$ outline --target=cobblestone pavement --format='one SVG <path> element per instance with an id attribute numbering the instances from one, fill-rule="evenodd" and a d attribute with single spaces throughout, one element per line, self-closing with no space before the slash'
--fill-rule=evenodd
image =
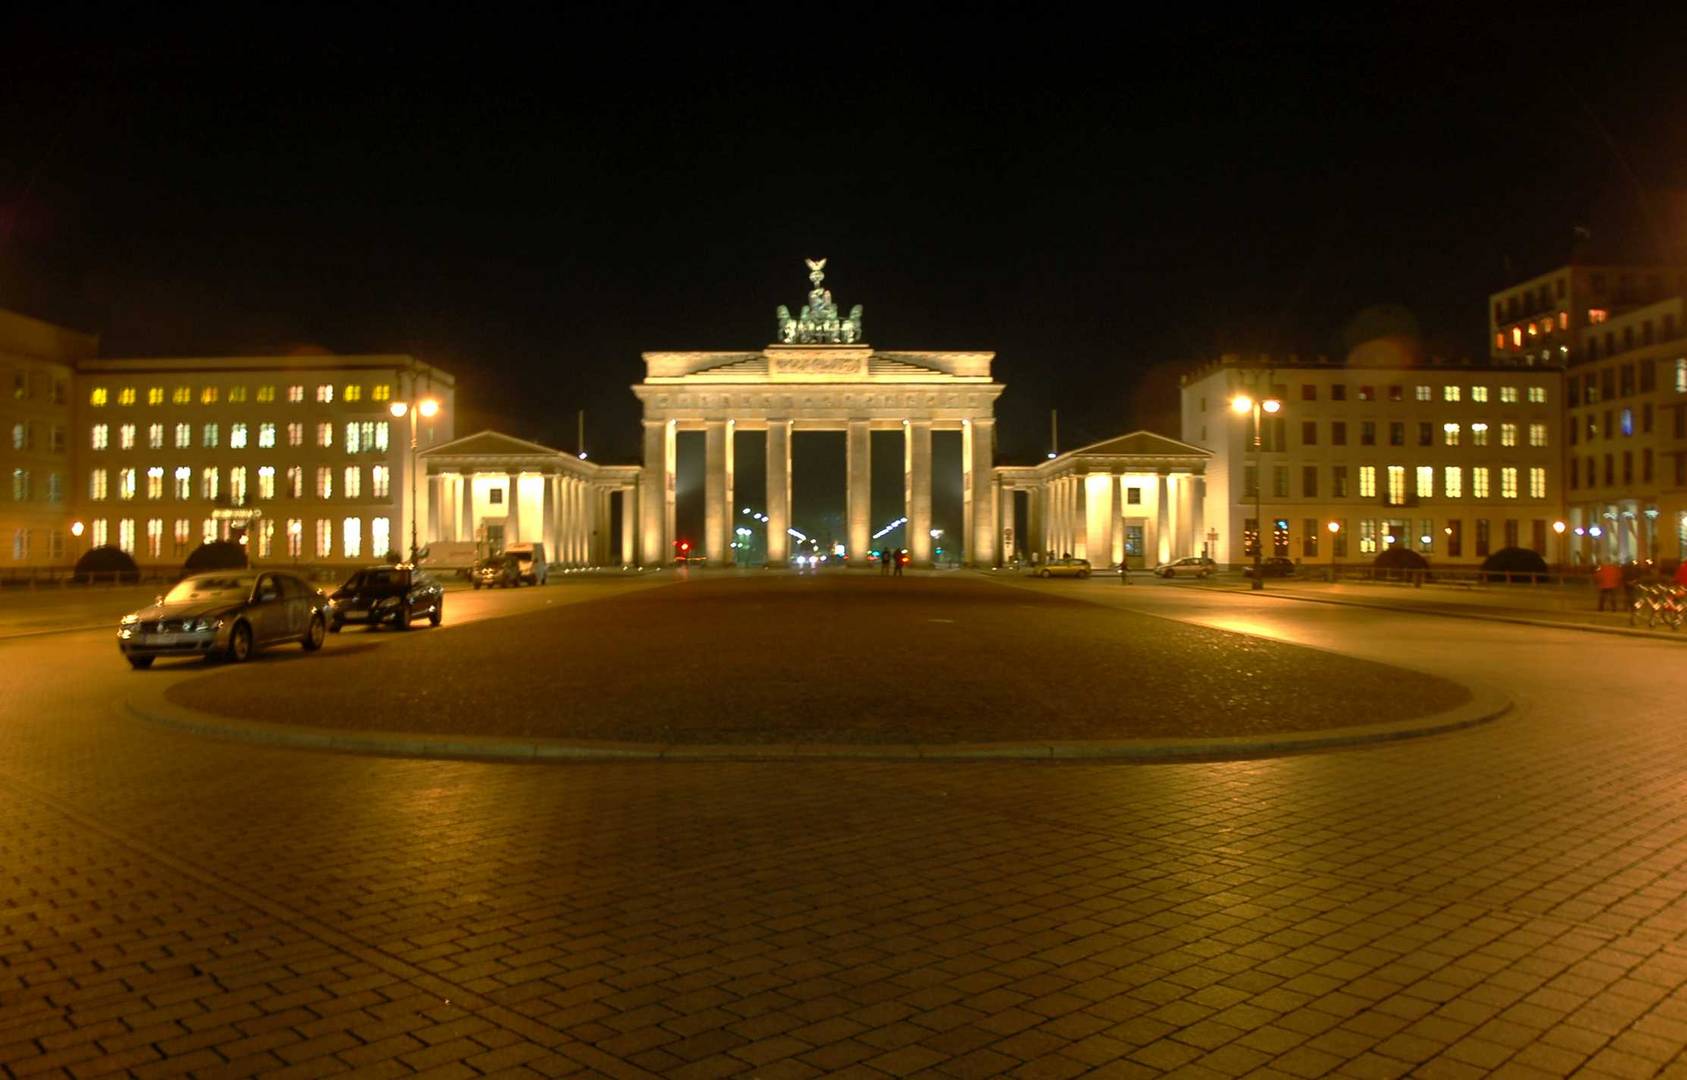
<path id="1" fill-rule="evenodd" d="M 1365 749 L 1257 761 L 1153 766 L 864 763 L 517 766 L 333 756 L 200 739 L 121 718 L 113 704 L 130 682 L 104 632 L 0 643 L 0 1061 L 9 1075 L 638 1075 L 1229 1076 L 1653 1075 L 1687 1068 L 1687 826 L 1680 651 L 1670 644 L 1173 589 L 1086 592 L 1096 602 L 1490 681 L 1524 702 L 1512 717 L 1461 733 Z"/>
<path id="2" fill-rule="evenodd" d="M 283 652 L 295 662 L 227 669 L 171 687 L 170 700 L 195 709 L 265 722 L 380 731 L 522 736 L 662 743 L 759 744 L 967 743 L 1036 740 L 1238 736 L 1350 726 L 1357 711 L 1373 723 L 1404 721 L 1454 708 L 1470 700 L 1464 687 L 1390 667 L 1262 639 L 1162 621 L 1075 600 L 1054 590 L 1004 590 L 967 573 L 896 578 L 839 575 L 714 577 L 466 628 L 455 634 L 416 634 L 401 652 L 406 670 L 451 675 L 407 677 L 374 696 L 396 654 L 348 649 L 324 659 Z M 638 675 L 605 691 L 605 673 L 636 670 Z M 934 679 L 934 660 L 957 659 Z M 300 683 L 301 664 L 314 678 Z"/>

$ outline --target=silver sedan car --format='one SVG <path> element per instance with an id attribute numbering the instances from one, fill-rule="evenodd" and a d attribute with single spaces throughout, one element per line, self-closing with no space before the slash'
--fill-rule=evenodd
<path id="1" fill-rule="evenodd" d="M 134 668 L 145 669 L 159 656 L 223 657 L 239 663 L 260 647 L 297 641 L 308 651 L 320 650 L 325 638 L 331 603 L 319 590 L 293 575 L 274 572 L 226 571 L 195 575 L 176 584 L 153 605 L 122 618 L 118 633 L 119 650 Z"/>
<path id="2" fill-rule="evenodd" d="M 1086 559 L 1067 557 L 1065 558 L 1052 558 L 1042 564 L 1028 568 L 1028 572 L 1034 576 L 1042 578 L 1061 577 L 1069 577 L 1088 578 L 1091 573 L 1091 563 Z"/>

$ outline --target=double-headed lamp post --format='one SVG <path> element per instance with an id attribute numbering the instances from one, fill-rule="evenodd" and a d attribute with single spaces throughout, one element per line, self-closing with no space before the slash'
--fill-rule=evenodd
<path id="1" fill-rule="evenodd" d="M 1560 564 L 1559 573 L 1564 574 L 1567 568 L 1568 562 L 1566 549 L 1567 543 L 1565 536 L 1567 524 L 1564 520 L 1560 519 L 1552 522 L 1552 528 L 1559 538 L 1559 546 Z"/>
<path id="2" fill-rule="evenodd" d="M 1261 509 L 1261 493 L 1263 486 L 1263 472 L 1261 430 L 1262 413 L 1276 414 L 1282 409 L 1282 402 L 1275 398 L 1256 399 L 1246 394 L 1239 394 L 1231 399 L 1230 406 L 1233 412 L 1239 415 L 1252 414 L 1252 444 L 1255 462 L 1254 492 L 1255 526 L 1255 539 L 1253 557 L 1253 575 L 1251 583 L 1252 590 L 1258 591 L 1264 589 L 1261 562 L 1264 526 Z"/>
<path id="3" fill-rule="evenodd" d="M 410 422 L 410 434 L 408 471 L 410 475 L 409 507 L 410 511 L 410 563 L 416 563 L 419 553 L 417 519 L 417 487 L 416 483 L 418 438 L 418 414 L 423 417 L 431 418 L 438 413 L 440 406 L 438 400 L 430 397 L 416 402 L 413 409 L 408 401 L 393 401 L 389 407 L 389 413 L 396 418 L 402 418 L 408 415 Z"/>

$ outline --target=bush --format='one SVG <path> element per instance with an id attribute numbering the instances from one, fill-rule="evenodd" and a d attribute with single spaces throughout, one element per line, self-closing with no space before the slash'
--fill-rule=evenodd
<path id="1" fill-rule="evenodd" d="M 1495 581 L 1524 580 L 1529 581 L 1544 580 L 1548 567 L 1543 557 L 1531 549 L 1519 547 L 1506 547 L 1493 552 L 1481 565 L 1484 580 Z"/>
<path id="2" fill-rule="evenodd" d="M 1390 546 L 1377 555 L 1373 563 L 1373 576 L 1385 580 L 1405 580 L 1415 578 L 1428 578 L 1427 573 L 1413 573 L 1427 571 L 1429 563 L 1422 555 L 1396 543 Z"/>
<path id="3" fill-rule="evenodd" d="M 243 570 L 249 565 L 245 546 L 229 541 L 214 541 L 202 544 L 190 553 L 183 568 L 185 574 L 222 570 Z"/>
<path id="4" fill-rule="evenodd" d="M 131 556 L 114 546 L 107 545 L 91 549 L 76 561 L 71 579 L 74 584 L 105 583 L 118 582 L 128 584 L 139 582 L 139 572 L 137 564 Z"/>

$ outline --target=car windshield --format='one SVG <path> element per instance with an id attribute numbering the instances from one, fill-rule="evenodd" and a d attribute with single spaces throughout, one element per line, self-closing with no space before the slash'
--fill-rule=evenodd
<path id="1" fill-rule="evenodd" d="M 363 570 L 356 574 L 346 583 L 345 588 L 349 590 L 366 589 L 380 589 L 404 586 L 404 572 L 396 569 Z"/>
<path id="2" fill-rule="evenodd" d="M 183 603 L 227 599 L 243 599 L 249 594 L 254 578 L 234 575 L 210 575 L 190 578 L 178 583 L 164 597 L 164 603 Z"/>

